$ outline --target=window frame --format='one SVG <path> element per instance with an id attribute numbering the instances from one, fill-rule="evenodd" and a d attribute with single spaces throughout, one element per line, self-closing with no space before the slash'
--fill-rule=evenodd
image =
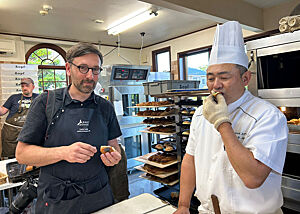
<path id="1" fill-rule="evenodd" d="M 162 53 L 169 52 L 169 58 L 170 74 L 171 72 L 171 47 L 169 46 L 167 47 L 166 47 L 152 51 L 152 72 L 158 72 L 157 56 L 157 55 Z"/>
<path id="2" fill-rule="evenodd" d="M 29 57 L 30 57 L 32 53 L 39 49 L 51 49 L 57 52 L 61 56 L 62 56 L 66 63 L 66 53 L 63 49 L 58 46 L 54 44 L 46 43 L 41 43 L 34 46 L 27 51 L 25 55 L 25 61 L 27 65 L 28 63 Z M 65 67 L 65 66 L 44 65 L 38 65 L 38 69 L 41 70 L 45 69 L 60 70 L 66 70 Z M 69 85 L 71 82 L 70 78 L 69 78 L 66 73 L 66 85 Z M 44 84 L 42 84 L 42 91 L 44 91 Z M 56 87 L 56 82 L 58 81 L 54 81 L 55 85 L 55 89 Z M 43 80 L 41 81 L 45 82 Z M 43 74 L 42 77 L 43 78 Z M 55 77 L 55 74 L 54 75 Z"/>
<path id="3" fill-rule="evenodd" d="M 179 52 L 177 55 L 178 60 L 178 64 L 179 80 L 187 80 L 188 75 L 187 70 L 187 57 L 193 55 L 194 55 L 209 51 L 208 52 L 209 57 L 211 53 L 211 51 L 212 45 L 200 48 L 188 50 L 183 52 Z M 183 70 L 180 69 L 180 62 L 182 59 L 182 66 Z"/>

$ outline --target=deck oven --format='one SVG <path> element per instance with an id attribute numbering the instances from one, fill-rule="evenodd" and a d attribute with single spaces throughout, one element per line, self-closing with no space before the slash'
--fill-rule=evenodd
<path id="1" fill-rule="evenodd" d="M 250 41 L 246 43 L 248 57 L 251 59 L 252 63 L 249 69 L 252 74 L 252 79 L 249 84 L 248 89 L 255 95 L 272 103 L 280 109 L 284 113 L 288 120 L 289 134 L 288 145 L 285 163 L 283 171 L 282 182 L 282 190 L 284 198 L 284 207 L 296 211 L 300 212 L 300 172 L 299 168 L 300 156 L 300 80 L 299 76 L 300 72 L 300 30 L 293 33 L 287 33 Z"/>

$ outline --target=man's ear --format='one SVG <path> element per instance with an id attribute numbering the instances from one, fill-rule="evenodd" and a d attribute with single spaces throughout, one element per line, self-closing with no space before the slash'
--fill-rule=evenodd
<path id="1" fill-rule="evenodd" d="M 71 69 L 70 66 L 71 66 L 70 63 L 66 62 L 65 66 L 67 75 L 70 76 Z"/>
<path id="2" fill-rule="evenodd" d="M 251 71 L 247 70 L 249 71 L 247 71 L 242 75 L 242 79 L 244 86 L 247 86 L 249 84 L 251 77 Z"/>

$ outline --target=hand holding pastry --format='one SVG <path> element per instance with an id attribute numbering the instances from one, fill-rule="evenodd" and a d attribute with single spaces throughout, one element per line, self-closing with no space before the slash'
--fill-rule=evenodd
<path id="1" fill-rule="evenodd" d="M 204 100 L 203 109 L 203 114 L 206 119 L 215 126 L 216 129 L 218 130 L 219 125 L 225 122 L 227 122 L 231 123 L 229 118 L 228 115 L 227 105 L 225 99 L 221 93 L 220 93 L 215 96 L 211 94 L 208 98 Z M 216 102 L 215 100 L 216 98 Z"/>
<path id="2" fill-rule="evenodd" d="M 121 155 L 114 147 L 110 146 L 101 146 L 100 151 L 102 154 L 100 156 L 101 159 L 106 166 L 113 166 L 117 164 L 118 164 L 121 159 Z"/>

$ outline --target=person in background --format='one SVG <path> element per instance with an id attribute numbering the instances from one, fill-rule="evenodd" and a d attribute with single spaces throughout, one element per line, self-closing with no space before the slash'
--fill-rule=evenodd
<path id="1" fill-rule="evenodd" d="M 15 158 L 15 151 L 17 144 L 17 138 L 23 126 L 30 106 L 32 102 L 39 94 L 33 93 L 34 87 L 35 89 L 34 82 L 31 78 L 27 77 L 21 79 L 21 84 L 22 93 L 11 95 L 4 104 L 4 105 L 0 107 L 0 116 L 2 116 L 9 112 L 5 122 L 1 131 L 2 148 L 1 156 L 2 159 L 11 158 Z"/>
<path id="2" fill-rule="evenodd" d="M 219 203 L 221 213 L 248 213 L 262 214 L 282 213 L 281 208 L 283 201 L 281 189 L 281 175 L 284 165 L 288 135 L 287 121 L 284 115 L 273 105 L 252 95 L 245 87 L 250 82 L 251 73 L 247 70 L 248 60 L 245 50 L 241 27 L 237 21 L 231 21 L 217 27 L 207 72 L 207 82 L 208 90 L 213 92 L 204 101 L 203 106 L 199 107 L 193 117 L 190 129 L 190 134 L 185 155 L 182 162 L 180 184 L 180 197 L 176 214 L 189 213 L 190 200 L 196 186 L 195 196 L 200 200 L 199 213 L 214 213 L 213 203 Z"/>
<path id="3" fill-rule="evenodd" d="M 121 160 L 120 148 L 116 139 L 122 134 L 112 104 L 93 92 L 100 73 L 103 60 L 102 54 L 93 45 L 86 43 L 79 43 L 68 50 L 67 54 L 66 71 L 72 82 L 71 86 L 56 90 L 56 103 L 61 103 L 60 109 L 56 113 L 47 131 L 47 119 L 45 111 L 48 93 L 44 92 L 34 101 L 30 110 L 25 124 L 18 138 L 18 143 L 16 151 L 16 157 L 19 163 L 41 167 L 38 186 L 38 193 L 36 205 L 36 213 L 91 213 L 113 204 L 114 200 L 105 166 L 114 166 Z M 100 154 L 100 146 L 112 146 L 116 151 Z"/>

